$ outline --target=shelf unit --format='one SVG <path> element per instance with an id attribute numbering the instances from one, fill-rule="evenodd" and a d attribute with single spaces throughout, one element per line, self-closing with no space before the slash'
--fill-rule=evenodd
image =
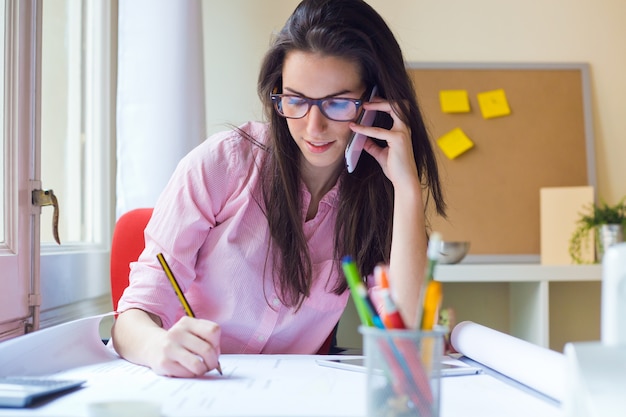
<path id="1" fill-rule="evenodd" d="M 572 320 L 568 320 L 567 311 L 563 322 L 578 320 L 573 316 L 576 312 L 592 316 L 592 320 L 585 325 L 592 328 L 590 333 L 599 333 L 599 295 L 602 270 L 601 265 L 565 265 L 561 266 L 530 264 L 461 264 L 437 265 L 434 276 L 450 290 L 452 300 L 448 300 L 454 309 L 456 303 L 464 302 L 467 307 L 464 314 L 457 315 L 457 322 L 469 319 L 463 316 L 471 316 L 467 309 L 485 308 L 484 304 L 472 306 L 472 300 L 463 300 L 465 294 L 454 294 L 454 287 L 462 283 L 467 284 L 491 283 L 508 285 L 508 302 L 499 300 L 500 304 L 489 314 L 509 316 L 508 329 L 500 329 L 512 335 L 538 345 L 559 350 L 561 346 L 551 346 L 551 316 L 551 296 L 550 291 L 551 285 L 566 283 L 586 283 L 597 282 L 591 286 L 583 286 L 578 291 L 584 293 L 565 301 L 566 308 L 572 311 Z M 508 304 L 508 311 L 502 312 L 502 306 Z M 564 340 L 568 340 L 568 334 L 559 336 Z M 580 303 L 579 297 L 589 301 Z M 579 326 L 579 322 L 567 325 Z M 465 286 L 461 292 L 465 291 L 469 287 Z"/>

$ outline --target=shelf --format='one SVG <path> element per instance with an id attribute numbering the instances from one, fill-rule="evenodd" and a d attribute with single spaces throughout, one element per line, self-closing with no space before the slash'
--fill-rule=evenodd
<path id="1" fill-rule="evenodd" d="M 461 263 L 450 265 L 437 265 L 434 273 L 437 280 L 443 282 L 539 282 L 546 281 L 550 282 L 557 281 L 601 281 L 602 268 L 601 264 L 583 265 L 551 265 L 529 264 L 465 264 Z"/>
<path id="2" fill-rule="evenodd" d="M 550 283 L 571 283 L 600 282 L 602 277 L 602 264 L 584 265 L 542 265 L 535 263 L 492 263 L 488 264 L 470 263 L 461 263 L 450 265 L 437 265 L 434 274 L 436 280 L 452 286 L 466 284 L 486 285 L 491 284 L 495 285 L 508 284 L 508 301 L 492 299 L 493 303 L 481 297 L 476 297 L 477 292 L 484 291 L 489 294 L 488 289 L 475 290 L 463 285 L 459 291 L 451 291 L 455 296 L 450 302 L 462 310 L 459 320 L 476 318 L 494 317 L 499 318 L 508 317 L 508 325 L 505 331 L 515 336 L 541 346 L 550 347 Z M 584 306 L 572 305 L 573 312 L 586 308 L 588 315 L 594 314 L 600 306 L 585 304 Z M 570 334 L 563 335 L 558 338 L 569 338 Z M 473 296 L 468 297 L 468 292 L 472 292 Z"/>

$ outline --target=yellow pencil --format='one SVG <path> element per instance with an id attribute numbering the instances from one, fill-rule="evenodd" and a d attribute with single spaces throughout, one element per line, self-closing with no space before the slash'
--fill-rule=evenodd
<path id="1" fill-rule="evenodd" d="M 157 257 L 172 286 L 184 309 L 188 317 L 195 317 L 195 316 L 179 285 L 167 263 L 162 253 L 158 253 Z"/>
<path id="2" fill-rule="evenodd" d="M 180 287 L 164 257 L 162 253 L 158 253 L 157 258 L 161 265 L 172 286 L 184 309 L 188 317 L 195 317 L 195 315 L 183 293 Z M 222 371 L 219 361 L 216 368 L 220 375 L 222 375 Z"/>

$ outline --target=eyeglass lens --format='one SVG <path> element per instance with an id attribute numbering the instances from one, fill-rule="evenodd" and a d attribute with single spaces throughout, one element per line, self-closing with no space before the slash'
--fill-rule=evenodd
<path id="1" fill-rule="evenodd" d="M 275 95 L 275 103 L 277 111 L 284 116 L 290 118 L 302 118 L 308 113 L 312 105 L 316 105 L 327 118 L 338 121 L 349 121 L 354 119 L 358 115 L 359 106 L 355 100 L 343 98 L 337 98 L 333 97 L 316 100 L 294 95 Z"/>

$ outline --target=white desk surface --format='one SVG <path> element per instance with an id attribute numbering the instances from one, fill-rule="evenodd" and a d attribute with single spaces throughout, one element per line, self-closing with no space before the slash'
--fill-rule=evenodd
<path id="1" fill-rule="evenodd" d="M 225 375 L 212 372 L 201 378 L 189 379 L 160 377 L 147 368 L 134 365 L 116 357 L 103 346 L 96 333 L 100 318 L 89 318 L 52 329 L 41 331 L 0 344 L 0 375 L 21 374 L 53 373 L 63 377 L 88 379 L 86 385 L 81 389 L 28 409 L 0 409 L 0 416 L 48 416 L 81 417 L 88 416 L 88 404 L 101 401 L 142 400 L 159 401 L 164 417 L 236 416 L 241 417 L 264 416 L 305 416 L 362 417 L 366 415 L 365 374 L 318 365 L 316 360 L 324 357 L 316 355 L 221 355 L 220 360 Z M 441 417 L 467 416 L 555 417 L 564 415 L 562 409 L 555 403 L 486 373 L 480 375 L 447 377 L 442 379 L 441 394 Z M 59 340 L 65 340 L 67 348 L 57 347 Z"/>

